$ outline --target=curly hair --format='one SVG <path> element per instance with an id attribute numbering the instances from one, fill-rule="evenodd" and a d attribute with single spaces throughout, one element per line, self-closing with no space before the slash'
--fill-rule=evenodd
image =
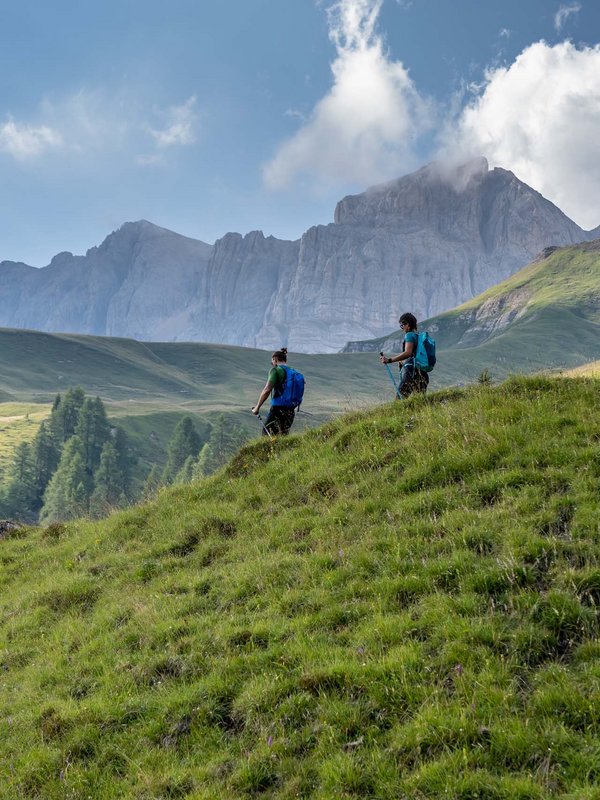
<path id="1" fill-rule="evenodd" d="M 411 312 L 407 312 L 402 314 L 399 320 L 399 324 L 408 324 L 410 331 L 416 331 L 417 327 L 417 319 Z"/>

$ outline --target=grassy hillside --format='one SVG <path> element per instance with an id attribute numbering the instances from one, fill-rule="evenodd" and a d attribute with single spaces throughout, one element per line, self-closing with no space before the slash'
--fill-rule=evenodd
<path id="1" fill-rule="evenodd" d="M 470 382 L 485 368 L 497 378 L 516 373 L 574 367 L 597 359 L 600 355 L 600 239 L 571 247 L 549 250 L 547 256 L 529 265 L 515 275 L 456 309 L 423 322 L 421 327 L 432 332 L 441 351 L 438 378 L 443 384 Z M 373 351 L 397 349 L 402 336 L 398 333 L 382 339 L 353 343 L 352 348 Z"/>
<path id="2" fill-rule="evenodd" d="M 600 383 L 591 380 L 514 379 L 500 387 L 448 390 L 340 418 L 321 428 L 277 442 L 260 441 L 244 449 L 223 473 L 200 483 L 164 491 L 151 503 L 98 522 L 27 530 L 0 542 L 0 621 L 0 798 L 110 798 L 211 800 L 245 798 L 450 798 L 591 800 L 598 797 L 600 710 L 600 539 L 598 519 L 600 468 Z"/>

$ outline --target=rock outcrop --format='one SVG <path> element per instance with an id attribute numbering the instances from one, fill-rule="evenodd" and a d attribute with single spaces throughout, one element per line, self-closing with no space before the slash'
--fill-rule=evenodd
<path id="1" fill-rule="evenodd" d="M 286 344 L 292 351 L 335 352 L 350 340 L 375 338 L 395 328 L 400 311 L 411 309 L 420 318 L 430 317 L 456 306 L 519 270 L 545 248 L 575 243 L 593 238 L 534 190 L 503 169 L 489 170 L 485 159 L 478 159 L 452 169 L 434 163 L 412 174 L 339 201 L 333 223 L 310 228 L 298 242 L 282 241 L 256 231 L 243 236 L 231 232 L 211 246 L 144 222 L 127 223 L 83 257 L 61 252 L 47 267 L 38 270 L 12 262 L 0 263 L 0 326 L 123 336 L 146 340 L 195 340 L 269 348 Z"/>

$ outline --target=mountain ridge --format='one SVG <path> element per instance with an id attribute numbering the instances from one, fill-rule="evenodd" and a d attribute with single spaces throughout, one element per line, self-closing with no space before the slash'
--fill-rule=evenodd
<path id="1" fill-rule="evenodd" d="M 141 340 L 202 341 L 269 349 L 280 344 L 301 352 L 337 352 L 347 341 L 382 335 L 394 325 L 400 307 L 412 307 L 421 319 L 454 307 L 514 273 L 544 247 L 585 241 L 591 237 L 552 204 L 505 169 L 490 169 L 482 157 L 453 168 L 433 163 L 409 175 L 344 198 L 337 204 L 332 224 L 311 226 L 297 241 L 281 240 L 258 231 L 225 234 L 212 245 L 186 237 L 144 220 L 126 223 L 81 257 L 62 252 L 41 270 L 13 262 L 0 263 L 0 325 L 58 332 L 72 332 L 129 337 Z"/>

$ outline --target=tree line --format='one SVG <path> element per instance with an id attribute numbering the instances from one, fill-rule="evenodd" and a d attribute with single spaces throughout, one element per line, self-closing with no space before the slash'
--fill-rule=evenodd
<path id="1" fill-rule="evenodd" d="M 209 476 L 224 465 L 249 438 L 241 427 L 227 419 L 224 414 L 220 414 L 212 424 L 209 438 L 203 444 L 190 416 L 183 417 L 177 425 L 168 446 L 166 463 L 162 471 L 156 464 L 151 470 L 146 481 L 146 493 L 149 494 L 166 485 L 186 483 Z"/>
<path id="2" fill-rule="evenodd" d="M 15 518 L 25 522 L 49 522 L 85 516 L 103 517 L 110 510 L 127 504 L 130 500 L 132 459 L 125 432 L 119 427 L 109 425 L 104 405 L 99 397 L 86 397 L 82 388 L 76 387 L 56 396 L 49 419 L 42 422 L 33 441 L 20 443 L 16 448 L 8 478 L 0 490 L 0 512 L 4 517 Z"/>
<path id="3" fill-rule="evenodd" d="M 88 516 L 98 518 L 151 494 L 161 487 L 176 483 L 184 483 L 210 475 L 224 464 L 248 438 L 240 426 L 230 423 L 222 413 L 212 424 L 208 440 L 203 442 L 194 425 L 193 419 L 187 415 L 179 421 L 168 445 L 165 466 L 152 466 L 141 489 L 134 489 L 132 474 L 137 462 L 123 428 L 109 423 L 104 405 L 99 397 L 87 397 L 81 387 L 76 387 L 56 396 L 49 418 L 42 422 L 32 442 L 21 442 L 16 448 L 11 466 L 0 490 L 0 516 L 28 523 L 48 523 Z"/>

